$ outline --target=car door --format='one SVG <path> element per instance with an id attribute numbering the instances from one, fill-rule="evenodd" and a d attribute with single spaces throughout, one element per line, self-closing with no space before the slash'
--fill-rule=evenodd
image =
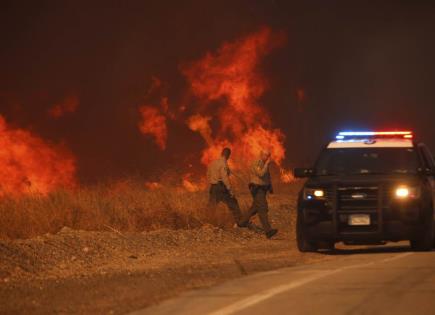
<path id="1" fill-rule="evenodd" d="M 432 201 L 433 201 L 435 200 L 435 175 L 434 177 L 435 171 L 435 162 L 433 157 L 430 151 L 426 145 L 424 144 L 420 144 L 419 147 L 420 152 L 423 158 L 425 166 L 428 172 L 427 179 L 431 189 L 432 193 Z M 435 203 L 433 202 L 433 206 L 435 207 Z M 435 215 L 435 210 L 434 212 L 434 217 Z"/>

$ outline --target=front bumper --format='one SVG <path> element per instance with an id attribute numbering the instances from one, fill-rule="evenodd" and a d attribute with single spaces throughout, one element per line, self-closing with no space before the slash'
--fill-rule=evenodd
<path id="1" fill-rule="evenodd" d="M 367 200 L 363 201 L 355 201 L 348 198 L 349 191 L 341 190 L 330 191 L 327 200 L 301 201 L 299 215 L 303 216 L 304 227 L 307 238 L 314 241 L 338 241 L 368 243 L 387 241 L 395 241 L 415 239 L 421 231 L 423 227 L 423 207 L 419 199 L 400 200 L 395 200 L 386 192 L 381 189 L 377 188 L 370 191 L 366 189 Z M 353 226 L 348 224 L 348 217 L 353 214 L 362 214 L 370 216 L 370 225 L 362 226 Z M 355 188 L 350 188 L 353 193 Z"/>
<path id="2" fill-rule="evenodd" d="M 414 239 L 418 236 L 419 231 L 422 231 L 423 225 L 419 223 L 413 224 L 406 223 L 402 221 L 395 220 L 393 221 L 384 222 L 382 231 L 376 231 L 352 230 L 337 232 L 334 223 L 331 221 L 323 221 L 311 226 L 306 226 L 306 235 L 310 240 L 319 241 L 342 241 L 353 242 L 351 241 L 362 243 L 366 242 L 368 243 L 386 241 L 396 241 Z"/>

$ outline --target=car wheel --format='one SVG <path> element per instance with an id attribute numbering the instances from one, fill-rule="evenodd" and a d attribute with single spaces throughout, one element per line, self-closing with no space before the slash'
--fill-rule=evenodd
<path id="1" fill-rule="evenodd" d="M 306 235 L 305 227 L 302 216 L 298 213 L 297 217 L 296 232 L 297 246 L 299 251 L 302 252 L 314 252 L 318 250 L 316 242 L 312 241 L 309 240 Z"/>
<path id="2" fill-rule="evenodd" d="M 434 245 L 434 222 L 433 222 L 427 226 L 422 233 L 417 239 L 411 240 L 410 239 L 410 243 L 412 250 L 417 251 L 430 251 Z"/>

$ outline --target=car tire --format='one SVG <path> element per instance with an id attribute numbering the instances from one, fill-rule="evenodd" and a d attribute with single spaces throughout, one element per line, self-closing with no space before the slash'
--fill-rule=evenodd
<path id="1" fill-rule="evenodd" d="M 306 235 L 305 224 L 304 224 L 302 215 L 298 213 L 297 217 L 296 230 L 296 237 L 298 250 L 301 252 L 316 252 L 318 248 L 316 242 L 312 241 L 309 240 Z"/>
<path id="2" fill-rule="evenodd" d="M 425 227 L 424 231 L 422 233 L 417 239 L 411 240 L 410 239 L 410 243 L 412 250 L 417 251 L 431 251 L 434 246 L 434 239 L 435 235 L 434 232 L 435 228 L 435 224 L 433 221 L 432 223 Z"/>

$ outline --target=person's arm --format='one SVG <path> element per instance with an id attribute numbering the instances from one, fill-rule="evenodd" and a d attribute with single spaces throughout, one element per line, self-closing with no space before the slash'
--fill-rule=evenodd
<path id="1" fill-rule="evenodd" d="M 254 169 L 255 174 L 260 177 L 263 177 L 268 171 L 270 160 L 266 161 L 262 167 L 260 164 L 261 163 L 256 162 L 253 167 Z"/>
<path id="2" fill-rule="evenodd" d="M 231 186 L 231 184 L 229 180 L 229 174 L 227 166 L 224 164 L 223 163 L 220 167 L 220 176 L 222 180 L 222 181 L 227 189 L 228 189 L 230 193 L 232 193 Z"/>

